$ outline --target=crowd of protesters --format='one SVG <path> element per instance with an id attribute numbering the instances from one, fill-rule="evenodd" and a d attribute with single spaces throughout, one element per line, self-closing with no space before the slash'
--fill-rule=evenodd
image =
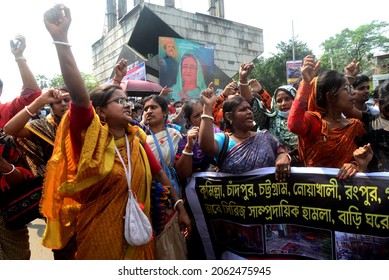
<path id="1" fill-rule="evenodd" d="M 217 97 L 212 85 L 196 84 L 194 90 L 178 101 L 166 86 L 159 95 L 152 95 L 138 101 L 130 100 L 121 85 L 128 64 L 123 58 L 115 66 L 113 84 L 103 84 L 89 94 L 79 71 L 68 40 L 68 30 L 71 23 L 70 9 L 59 4 L 45 12 L 44 22 L 56 48 L 65 85 L 42 93 L 26 63 L 23 52 L 26 46 L 24 37 L 15 38 L 22 44 L 11 48 L 22 74 L 23 93 L 10 103 L 0 104 L 1 152 L 0 162 L 1 174 L 1 191 L 10 186 L 19 187 L 35 176 L 44 178 L 42 199 L 39 208 L 47 226 L 41 244 L 53 250 L 55 259 L 201 259 L 205 257 L 194 219 L 186 199 L 185 190 L 187 180 L 194 172 L 205 171 L 238 174 L 265 167 L 274 167 L 276 181 L 287 181 L 293 167 L 324 167 L 337 168 L 339 180 L 353 176 L 358 172 L 389 171 L 389 80 L 376 87 L 378 109 L 365 104 L 370 95 L 369 78 L 360 74 L 359 63 L 355 61 L 346 66 L 343 73 L 331 70 L 319 73 L 320 63 L 311 55 L 305 56 L 301 69 L 301 81 L 297 88 L 287 84 L 279 86 L 271 96 L 260 84 L 261 77 L 249 79 L 254 65 L 243 62 L 238 70 L 239 82 L 231 81 Z M 10 229 L 0 214 L 0 259 L 30 259 L 30 253 L 27 228 Z M 145 215 L 151 222 L 153 229 L 152 237 L 141 245 L 129 244 L 126 232 L 130 195 L 133 194 Z M 45 119 L 31 120 L 45 104 L 50 104 L 51 112 Z M 183 237 L 178 243 L 169 244 L 169 235 L 173 232 Z M 176 251 L 175 255 L 165 254 L 166 250 Z M 174 224 L 167 232 L 169 222 Z"/>

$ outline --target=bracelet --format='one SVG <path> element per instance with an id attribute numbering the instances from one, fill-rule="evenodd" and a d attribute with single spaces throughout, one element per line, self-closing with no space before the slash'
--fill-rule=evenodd
<path id="1" fill-rule="evenodd" d="M 4 173 L 1 174 L 5 176 L 8 175 L 9 175 L 14 172 L 16 168 L 15 167 L 12 163 L 11 165 L 12 167 L 11 171 Z"/>
<path id="2" fill-rule="evenodd" d="M 68 43 L 66 42 L 56 41 L 51 42 L 56 45 L 62 45 L 71 47 L 72 46 Z"/>
<path id="3" fill-rule="evenodd" d="M 183 150 L 182 153 L 182 154 L 190 156 L 193 156 L 193 152 L 187 152 Z"/>
<path id="4" fill-rule="evenodd" d="M 121 83 L 121 81 L 117 79 L 113 79 L 114 82 Z"/>
<path id="5" fill-rule="evenodd" d="M 16 62 L 21 61 L 26 61 L 26 58 L 23 56 L 17 56 L 19 57 L 15 57 L 15 60 Z"/>
<path id="6" fill-rule="evenodd" d="M 344 75 L 348 78 L 356 79 L 356 77 L 351 75 Z"/>
<path id="7" fill-rule="evenodd" d="M 249 86 L 249 82 L 245 83 L 243 83 L 239 82 L 239 86 Z"/>
<path id="8" fill-rule="evenodd" d="M 26 112 L 32 117 L 35 117 L 36 115 L 32 113 L 31 112 L 28 108 L 28 106 L 26 106 L 24 107 Z"/>
<path id="9" fill-rule="evenodd" d="M 285 154 L 288 158 L 290 162 L 292 161 L 291 156 L 286 152 L 285 152 L 278 154 L 277 157 L 283 154 Z"/>
<path id="10" fill-rule="evenodd" d="M 180 203 L 184 203 L 183 199 L 178 199 L 175 203 L 173 207 L 174 210 L 176 210 L 176 208 L 179 202 Z"/>
<path id="11" fill-rule="evenodd" d="M 206 114 L 202 114 L 201 117 L 201 119 L 205 118 L 210 119 L 213 121 L 214 121 L 214 117 Z"/>

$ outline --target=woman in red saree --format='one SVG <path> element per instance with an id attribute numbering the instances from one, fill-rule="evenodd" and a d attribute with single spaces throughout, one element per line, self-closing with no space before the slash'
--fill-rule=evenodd
<path id="1" fill-rule="evenodd" d="M 302 68 L 302 81 L 299 87 L 296 97 L 293 102 L 288 121 L 288 126 L 290 131 L 298 135 L 299 141 L 298 146 L 300 157 L 306 166 L 335 168 L 339 168 L 338 179 L 345 179 L 360 171 L 357 163 L 353 157 L 353 153 L 358 147 L 358 141 L 360 141 L 365 133 L 365 129 L 362 122 L 356 119 L 348 119 L 344 117 L 342 113 L 353 109 L 354 103 L 353 89 L 345 75 L 335 71 L 326 71 L 315 77 L 321 62 L 316 62 L 312 55 L 308 55 L 304 60 Z"/>

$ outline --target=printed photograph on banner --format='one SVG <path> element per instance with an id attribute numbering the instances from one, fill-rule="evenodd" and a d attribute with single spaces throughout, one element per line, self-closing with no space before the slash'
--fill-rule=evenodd
<path id="1" fill-rule="evenodd" d="M 350 259 L 363 260 L 388 259 L 389 255 L 389 238 L 386 238 L 369 235 L 357 234 L 342 232 L 335 232 L 335 239 L 337 259 L 344 260 Z"/>
<path id="2" fill-rule="evenodd" d="M 168 96 L 168 100 L 173 99 L 176 101 L 183 100 L 187 100 L 191 98 L 198 98 L 202 90 L 206 88 L 209 83 L 213 81 L 214 75 L 214 50 L 212 46 L 207 46 L 191 41 L 182 39 L 167 37 L 159 37 L 159 82 L 161 86 L 166 86 L 172 89 L 172 91 Z"/>
<path id="3" fill-rule="evenodd" d="M 301 80 L 301 72 L 302 60 L 298 60 L 296 61 L 286 61 L 286 65 L 287 81 L 288 84 L 297 88 L 295 85 L 296 84 Z"/>
<path id="4" fill-rule="evenodd" d="M 122 81 L 129 80 L 139 80 L 146 81 L 146 71 L 145 62 L 141 62 L 141 63 L 136 62 L 127 66 L 127 70 L 126 74 L 123 78 Z"/>
<path id="5" fill-rule="evenodd" d="M 187 198 L 193 212 L 199 233 L 206 252 L 207 259 L 302 259 L 333 260 L 337 259 L 364 260 L 383 260 L 389 258 L 389 216 L 387 210 L 389 206 L 389 176 L 385 173 L 359 174 L 346 180 L 337 180 L 337 172 L 327 168 L 294 168 L 287 182 L 275 181 L 274 168 L 263 168 L 241 175 L 222 173 L 203 172 L 194 174 L 186 188 Z"/>
<path id="6" fill-rule="evenodd" d="M 269 224 L 265 226 L 266 244 L 266 250 L 268 254 L 288 254 L 317 259 L 331 259 L 332 255 L 332 236 L 330 230 L 322 230 L 317 228 L 307 227 L 289 224 Z"/>
<path id="7" fill-rule="evenodd" d="M 228 249 L 239 252 L 252 252 L 262 254 L 264 249 L 262 230 L 262 225 L 248 225 L 236 223 L 226 220 L 219 219 L 211 220 L 211 228 L 215 237 L 215 241 L 221 244 L 225 244 Z"/>

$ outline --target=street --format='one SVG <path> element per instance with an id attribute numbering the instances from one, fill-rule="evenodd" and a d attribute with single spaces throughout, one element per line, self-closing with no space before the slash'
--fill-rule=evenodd
<path id="1" fill-rule="evenodd" d="M 41 245 L 41 240 L 45 227 L 45 223 L 43 219 L 36 219 L 36 220 L 32 222 L 28 225 L 30 240 L 31 260 L 53 260 L 53 255 L 51 249 L 49 249 Z"/>

